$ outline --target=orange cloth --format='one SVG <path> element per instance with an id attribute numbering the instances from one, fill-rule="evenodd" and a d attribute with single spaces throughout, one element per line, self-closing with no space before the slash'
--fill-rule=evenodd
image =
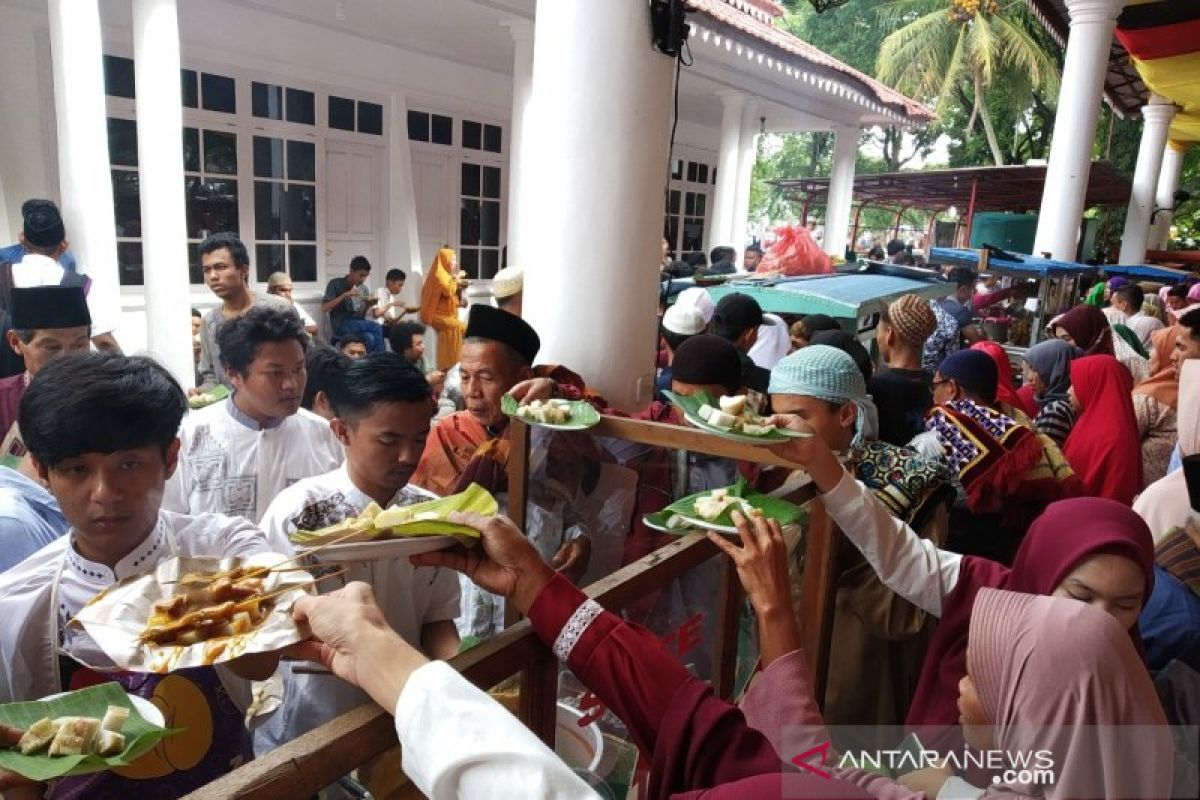
<path id="1" fill-rule="evenodd" d="M 461 411 L 447 417 L 438 422 L 428 436 L 422 456 L 410 483 L 442 496 L 452 493 L 462 474 L 482 446 L 491 439 L 485 427 L 478 422 L 470 411 Z"/>
<path id="2" fill-rule="evenodd" d="M 465 325 L 458 317 L 458 282 L 451 273 L 451 266 L 455 259 L 455 252 L 447 247 L 438 251 L 423 284 L 420 308 L 420 317 L 423 323 L 434 328 L 437 334 L 436 367 L 444 371 L 458 363 Z"/>

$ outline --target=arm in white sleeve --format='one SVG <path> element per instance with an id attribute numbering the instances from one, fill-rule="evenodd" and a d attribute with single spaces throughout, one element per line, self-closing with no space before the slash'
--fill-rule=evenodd
<path id="1" fill-rule="evenodd" d="M 595 794 L 573 771 L 507 710 L 443 662 L 433 661 L 412 672 L 399 697 L 395 711 L 395 725 L 402 748 L 404 771 L 426 796 L 436 798 L 489 798 L 495 800 L 542 798 L 557 800 L 595 798 Z"/>
<path id="2" fill-rule="evenodd" d="M 944 598 L 952 591 L 958 580 L 962 556 L 939 549 L 934 543 L 918 536 L 908 525 L 892 516 L 887 509 L 863 484 L 845 471 L 840 481 L 831 491 L 821 496 L 825 508 L 843 533 L 852 541 L 887 587 L 923 610 L 940 617 Z"/>

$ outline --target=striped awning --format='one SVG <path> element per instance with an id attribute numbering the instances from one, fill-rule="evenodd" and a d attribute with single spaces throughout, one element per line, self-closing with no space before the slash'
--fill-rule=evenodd
<path id="1" fill-rule="evenodd" d="M 1116 36 L 1127 52 L 1146 86 L 1155 93 L 1174 103 L 1179 109 L 1171 128 L 1171 140 L 1179 144 L 1200 141 L 1200 3 L 1193 0 L 1130 0 L 1118 19 Z"/>

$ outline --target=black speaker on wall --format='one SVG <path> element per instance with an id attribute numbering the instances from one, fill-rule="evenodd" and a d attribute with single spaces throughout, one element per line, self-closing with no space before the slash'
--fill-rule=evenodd
<path id="1" fill-rule="evenodd" d="M 651 0 L 650 7 L 654 46 L 662 53 L 674 57 L 678 57 L 682 44 L 690 31 L 685 19 L 685 11 L 683 7 L 683 0 Z"/>

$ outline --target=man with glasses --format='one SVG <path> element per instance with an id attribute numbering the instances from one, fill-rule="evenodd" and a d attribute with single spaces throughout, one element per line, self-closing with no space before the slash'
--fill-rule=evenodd
<path id="1" fill-rule="evenodd" d="M 294 287 L 291 279 L 285 272 L 275 272 L 269 276 L 267 284 L 267 293 L 279 297 L 289 303 L 300 318 L 307 333 L 311 336 L 316 336 L 318 331 L 317 324 L 303 306 L 295 302 L 293 291 Z"/>

